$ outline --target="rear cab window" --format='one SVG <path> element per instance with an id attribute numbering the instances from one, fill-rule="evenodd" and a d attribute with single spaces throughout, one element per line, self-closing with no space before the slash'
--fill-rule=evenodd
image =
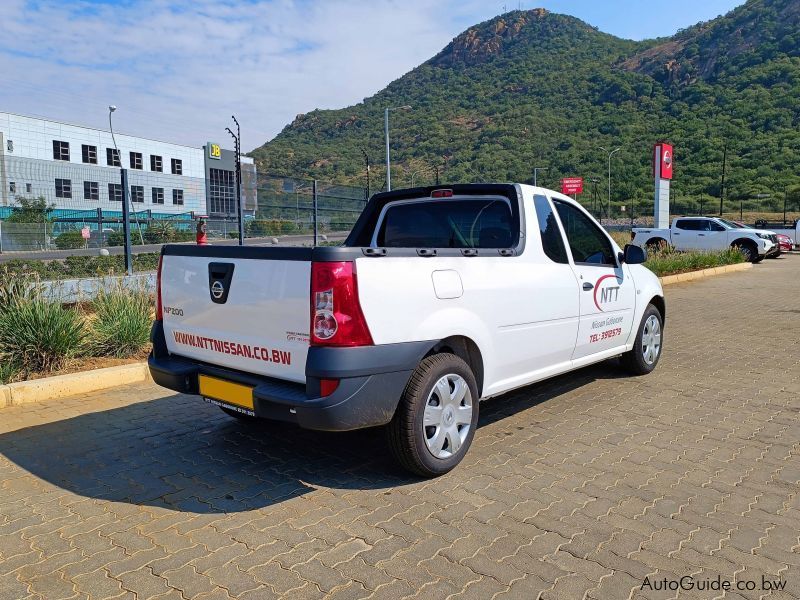
<path id="1" fill-rule="evenodd" d="M 675 224 L 676 228 L 683 230 L 696 231 L 704 230 L 705 228 L 704 224 L 701 220 L 695 219 L 678 219 Z"/>
<path id="2" fill-rule="evenodd" d="M 515 225 L 509 200 L 502 197 L 484 197 L 405 200 L 387 204 L 380 215 L 376 232 L 372 241 L 372 246 L 392 248 L 507 248 L 517 245 L 518 233 Z"/>

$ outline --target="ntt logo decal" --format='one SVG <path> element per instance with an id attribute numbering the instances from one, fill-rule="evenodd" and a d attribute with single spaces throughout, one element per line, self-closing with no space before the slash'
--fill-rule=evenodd
<path id="1" fill-rule="evenodd" d="M 622 282 L 617 282 L 618 276 L 614 274 L 610 274 L 600 277 L 596 282 L 594 292 L 594 303 L 599 311 L 604 312 L 604 308 L 600 305 L 615 302 L 619 299 L 620 284 Z M 601 285 L 605 281 L 613 277 L 615 281 L 610 283 L 617 283 L 617 285 Z"/>

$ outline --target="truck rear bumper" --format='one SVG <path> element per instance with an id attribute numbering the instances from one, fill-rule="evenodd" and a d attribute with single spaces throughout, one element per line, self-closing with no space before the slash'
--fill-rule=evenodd
<path id="1" fill-rule="evenodd" d="M 164 335 L 158 322 L 154 326 L 152 335 L 154 346 L 148 361 L 150 372 L 155 383 L 172 390 L 187 394 L 198 394 L 198 375 L 204 375 L 252 387 L 254 411 L 257 417 L 296 423 L 303 428 L 332 431 L 344 431 L 382 425 L 390 421 L 412 372 L 435 342 L 416 342 L 352 348 L 310 348 L 306 366 L 307 383 L 303 384 L 259 376 L 232 370 L 167 353 L 157 338 Z M 340 381 L 335 391 L 328 396 L 320 397 L 320 379 L 335 379 Z"/>

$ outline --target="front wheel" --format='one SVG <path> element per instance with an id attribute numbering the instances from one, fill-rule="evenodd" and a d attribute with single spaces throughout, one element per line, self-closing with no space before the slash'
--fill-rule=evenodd
<path id="1" fill-rule="evenodd" d="M 653 304 L 649 304 L 644 313 L 632 350 L 622 355 L 621 361 L 623 366 L 632 373 L 638 375 L 648 374 L 654 370 L 660 358 L 662 348 L 663 330 L 663 318 L 660 312 Z"/>
<path id="2" fill-rule="evenodd" d="M 477 426 L 479 410 L 479 399 L 476 380 L 469 366 L 459 357 L 452 354 L 444 353 L 426 357 L 416 369 L 407 385 L 394 416 L 388 427 L 388 442 L 393 455 L 402 468 L 424 477 L 435 477 L 448 472 L 461 462 L 470 446 Z"/>
<path id="3" fill-rule="evenodd" d="M 754 263 L 760 262 L 758 252 L 754 244 L 750 243 L 741 243 L 733 246 L 738 249 L 742 254 L 744 256 L 745 262 L 749 262 Z"/>

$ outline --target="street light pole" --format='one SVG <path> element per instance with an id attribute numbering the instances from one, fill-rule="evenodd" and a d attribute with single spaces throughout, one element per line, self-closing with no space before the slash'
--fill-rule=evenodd
<path id="1" fill-rule="evenodd" d="M 608 210 L 610 213 L 611 203 L 611 158 L 613 154 L 621 150 L 621 147 L 617 147 L 616 149 L 610 151 L 605 148 L 599 145 L 598 148 L 608 153 Z"/>
<path id="2" fill-rule="evenodd" d="M 370 165 L 369 156 L 363 148 L 360 149 L 365 160 L 366 168 L 366 180 L 365 201 L 369 199 L 370 195 Z"/>
<path id="3" fill-rule="evenodd" d="M 537 185 L 538 177 L 538 171 L 541 170 L 546 170 L 550 168 L 548 167 L 534 167 L 534 184 L 535 188 L 538 184 Z"/>
<path id="4" fill-rule="evenodd" d="M 390 154 L 389 122 L 389 112 L 392 110 L 410 110 L 412 106 L 408 105 L 397 107 L 385 107 L 385 140 L 386 162 L 386 187 L 387 191 L 391 191 L 391 177 Z"/>
<path id="5" fill-rule="evenodd" d="M 124 250 L 124 265 L 128 276 L 133 275 L 132 254 L 130 231 L 130 221 L 128 201 L 128 183 L 127 170 L 123 168 L 120 154 L 115 139 L 112 122 L 112 113 L 116 110 L 116 106 L 110 104 L 109 108 L 109 127 L 117 158 L 120 164 L 120 181 L 122 196 L 122 215 Z M 100 232 L 100 239 L 103 240 L 102 229 Z"/>

